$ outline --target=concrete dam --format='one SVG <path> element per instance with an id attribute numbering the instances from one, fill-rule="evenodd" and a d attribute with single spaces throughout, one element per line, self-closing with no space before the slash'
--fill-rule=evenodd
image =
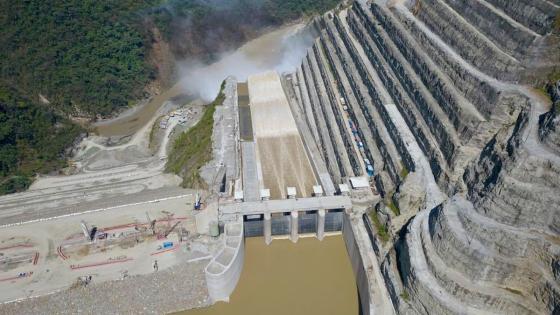
<path id="1" fill-rule="evenodd" d="M 168 314 L 185 311 L 189 314 L 397 314 L 560 314 L 560 0 L 345 0 L 324 15 L 270 32 L 188 75 L 188 83 L 210 94 L 228 72 L 240 78 L 227 77 L 214 103 L 189 102 L 180 82 L 151 101 L 99 126 L 100 135 L 88 135 L 73 149 L 70 175 L 41 175 L 28 191 L 0 197 L 0 314 Z M 168 173 L 168 162 L 182 167 L 177 174 Z M 288 72 L 284 72 L 286 62 L 296 66 Z M 180 188 L 192 180 L 193 189 Z"/>
<path id="2" fill-rule="evenodd" d="M 131 111 L 105 126 L 106 135 L 126 131 L 130 138 L 87 135 L 75 150 L 72 175 L 42 175 L 28 191 L 0 197 L 0 314 L 74 314 L 78 313 L 165 314 L 187 310 L 187 314 L 465 314 L 560 314 L 560 0 L 344 0 L 334 9 L 304 24 L 287 26 L 262 36 L 212 65 L 202 67 L 187 79 L 194 87 L 211 86 L 204 92 L 215 91 L 228 69 L 235 69 L 222 85 L 219 96 L 209 105 L 173 97 L 182 91 L 180 83 L 145 106 L 146 113 Z M 171 161 L 186 167 L 179 176 L 166 172 Z M 181 188 L 190 175 L 197 189 Z M 286 60 L 296 67 L 280 74 Z M 176 161 L 171 154 L 175 148 L 184 149 Z M 241 61 L 260 55 L 252 64 Z M 198 141 L 177 142 L 180 137 Z"/>
<path id="3" fill-rule="evenodd" d="M 262 236 L 268 244 L 276 237 L 288 237 L 296 243 L 300 234 L 311 234 L 320 239 L 327 233 L 342 230 L 359 291 L 361 311 L 365 314 L 552 314 L 560 313 L 560 151 L 560 83 L 549 85 L 551 101 L 533 87 L 550 77 L 560 63 L 560 41 L 555 23 L 560 7 L 559 0 L 424 0 L 420 1 L 359 1 L 339 8 L 312 22 L 320 35 L 296 72 L 280 76 L 274 73 L 254 75 L 244 84 L 229 78 L 227 84 L 235 93 L 225 101 L 221 115 L 231 115 L 233 124 L 229 148 L 236 156 L 217 172 L 220 199 L 217 214 L 227 236 L 224 252 L 206 269 L 210 295 L 217 300 L 228 298 L 235 286 L 243 258 L 243 237 Z"/>

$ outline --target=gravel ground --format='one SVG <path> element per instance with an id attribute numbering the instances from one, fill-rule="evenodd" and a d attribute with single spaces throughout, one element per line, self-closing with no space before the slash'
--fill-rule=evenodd
<path id="1" fill-rule="evenodd" d="M 208 306 L 210 302 L 207 292 L 204 269 L 209 260 L 203 260 L 190 263 L 185 263 L 148 275 L 131 276 L 123 280 L 112 281 L 96 284 L 95 279 L 86 287 L 76 287 L 49 295 L 0 305 L 0 314 L 10 315 L 15 314 L 164 314 L 183 310 Z"/>

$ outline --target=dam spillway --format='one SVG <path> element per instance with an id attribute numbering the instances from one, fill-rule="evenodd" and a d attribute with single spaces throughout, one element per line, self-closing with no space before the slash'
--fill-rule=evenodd
<path id="1" fill-rule="evenodd" d="M 262 188 L 270 190 L 270 198 L 279 199 L 286 195 L 286 187 L 295 187 L 297 197 L 308 197 L 312 195 L 312 189 L 316 182 L 315 176 L 308 158 L 281 84 L 280 77 L 274 72 L 250 76 L 248 82 L 251 116 L 256 146 L 259 180 Z"/>

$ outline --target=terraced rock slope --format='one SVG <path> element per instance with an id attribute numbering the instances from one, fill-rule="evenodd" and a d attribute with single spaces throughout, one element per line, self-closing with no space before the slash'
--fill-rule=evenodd
<path id="1" fill-rule="evenodd" d="M 373 169 L 372 183 L 385 200 L 376 206 L 377 214 L 392 232 L 392 240 L 375 248 L 393 304 L 399 313 L 444 314 L 560 314 L 560 116 L 560 83 L 550 87 L 554 104 L 530 87 L 539 84 L 560 66 L 560 39 L 555 21 L 560 11 L 559 0 L 411 0 L 406 1 L 360 1 L 330 13 L 315 22 L 321 33 L 301 66 L 291 78 L 298 102 L 331 175 L 336 182 L 367 173 L 369 164 Z"/>

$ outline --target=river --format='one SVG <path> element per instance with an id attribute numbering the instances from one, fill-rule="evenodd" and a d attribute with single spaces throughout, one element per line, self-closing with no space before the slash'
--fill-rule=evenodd
<path id="1" fill-rule="evenodd" d="M 263 238 L 246 238 L 245 243 L 245 258 L 243 270 L 239 282 L 228 303 L 220 302 L 208 308 L 180 312 L 175 315 L 293 315 L 308 315 L 312 314 L 333 315 L 350 315 L 359 313 L 357 289 L 349 259 L 342 235 L 326 237 L 322 242 L 313 237 L 300 238 L 296 244 L 288 240 L 274 240 L 268 247 L 265 243 Z"/>
<path id="2" fill-rule="evenodd" d="M 193 100 L 198 97 L 207 102 L 211 101 L 217 94 L 221 82 L 228 76 L 234 76 L 241 81 L 245 81 L 248 75 L 274 69 L 280 72 L 290 71 L 300 64 L 306 53 L 306 49 L 312 45 L 314 36 L 304 24 L 292 24 L 273 29 L 250 41 L 234 51 L 222 54 L 218 61 L 210 65 L 206 65 L 195 61 L 185 61 L 177 63 L 181 79 L 169 89 L 154 97 L 146 104 L 129 109 L 116 118 L 96 123 L 96 133 L 106 137 L 131 135 L 151 121 L 158 110 L 165 102 L 180 95 L 189 95 L 188 99 Z"/>

